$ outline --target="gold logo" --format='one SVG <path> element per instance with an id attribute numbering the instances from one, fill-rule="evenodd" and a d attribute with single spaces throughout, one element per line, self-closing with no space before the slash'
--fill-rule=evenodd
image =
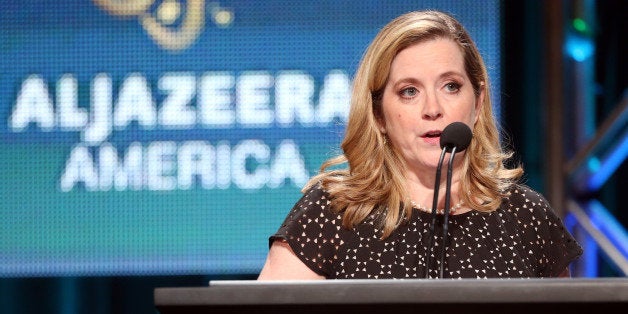
<path id="1" fill-rule="evenodd" d="M 96 5 L 113 15 L 123 18 L 137 18 L 145 30 L 158 45 L 170 51 L 180 51 L 186 49 L 197 39 L 205 24 L 205 0 L 93 0 Z M 233 12 L 222 7 L 217 3 L 211 3 L 209 12 L 213 22 L 220 27 L 229 27 L 233 21 Z"/>

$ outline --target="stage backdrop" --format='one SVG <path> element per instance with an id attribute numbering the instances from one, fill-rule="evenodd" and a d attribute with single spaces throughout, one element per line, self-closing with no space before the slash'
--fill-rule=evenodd
<path id="1" fill-rule="evenodd" d="M 347 116 L 352 76 L 368 43 L 385 23 L 398 15 L 416 9 L 436 8 L 452 13 L 465 24 L 477 42 L 491 72 L 494 102 L 499 107 L 499 9 L 497 1 L 328 1 L 80 0 L 4 0 L 0 5 L 0 239 L 0 276 L 166 275 L 179 274 L 250 274 L 259 272 L 268 248 L 268 239 L 300 196 L 300 189 L 325 159 L 337 154 Z"/>

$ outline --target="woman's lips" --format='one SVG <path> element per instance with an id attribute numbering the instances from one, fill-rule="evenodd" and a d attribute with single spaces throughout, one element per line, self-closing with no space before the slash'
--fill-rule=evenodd
<path id="1" fill-rule="evenodd" d="M 434 131 L 429 131 L 420 136 L 426 143 L 431 144 L 440 144 L 440 137 L 442 132 L 437 130 L 432 130 Z"/>

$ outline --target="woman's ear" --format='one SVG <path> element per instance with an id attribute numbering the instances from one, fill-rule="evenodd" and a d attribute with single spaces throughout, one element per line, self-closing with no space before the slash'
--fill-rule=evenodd
<path id="1" fill-rule="evenodd" d="M 384 123 L 378 119 L 377 121 L 378 127 L 381 133 L 385 135 L 386 133 L 386 128 Z"/>
<path id="2" fill-rule="evenodd" d="M 486 93 L 486 85 L 482 82 L 480 85 L 479 89 L 480 89 L 478 94 L 476 98 L 475 106 L 475 110 L 474 125 L 478 121 L 482 107 L 484 106 L 484 104 Z"/>
<path id="3" fill-rule="evenodd" d="M 386 134 L 386 127 L 384 121 L 384 120 L 380 115 L 376 114 L 374 118 L 375 118 L 375 121 L 379 130 L 382 134 Z"/>

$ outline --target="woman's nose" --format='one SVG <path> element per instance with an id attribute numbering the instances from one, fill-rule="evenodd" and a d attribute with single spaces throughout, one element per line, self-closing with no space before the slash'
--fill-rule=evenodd
<path id="1" fill-rule="evenodd" d="M 425 103 L 422 109 L 422 118 L 426 120 L 435 120 L 443 116 L 442 109 L 437 98 L 438 97 L 436 97 L 432 95 L 427 95 Z"/>

